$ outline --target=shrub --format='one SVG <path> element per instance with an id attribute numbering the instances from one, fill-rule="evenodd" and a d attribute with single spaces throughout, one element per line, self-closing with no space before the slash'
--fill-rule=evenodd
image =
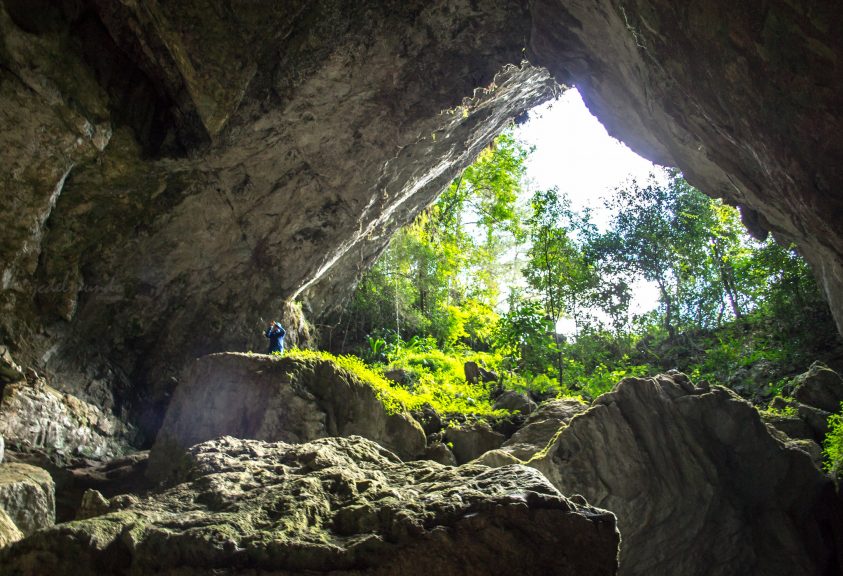
<path id="1" fill-rule="evenodd" d="M 828 420 L 829 430 L 823 442 L 824 467 L 828 473 L 835 477 L 840 477 L 843 472 L 843 403 L 841 403 L 841 412 L 831 415 Z"/>

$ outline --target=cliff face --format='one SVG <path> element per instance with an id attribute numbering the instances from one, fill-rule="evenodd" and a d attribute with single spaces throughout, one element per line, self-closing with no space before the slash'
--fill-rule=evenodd
<path id="1" fill-rule="evenodd" d="M 840 14 L 831 2 L 761 2 L 745 8 L 722 0 L 686 7 L 663 1 L 483 1 L 391 2 L 326 0 L 275 5 L 208 0 L 142 2 L 5 0 L 0 8 L 0 119 L 5 168 L 0 183 L 0 343 L 10 346 L 17 362 L 52 374 L 52 385 L 132 416 L 151 434 L 157 429 L 174 378 L 189 358 L 224 349 L 261 349 L 261 319 L 279 316 L 283 303 L 297 298 L 314 320 L 347 295 L 359 273 L 375 259 L 393 231 L 423 209 L 511 118 L 556 95 L 559 83 L 576 83 L 590 106 L 612 133 L 652 160 L 679 166 L 702 190 L 740 204 L 750 225 L 797 241 L 825 286 L 839 323 L 843 318 L 843 194 L 843 163 Z"/>

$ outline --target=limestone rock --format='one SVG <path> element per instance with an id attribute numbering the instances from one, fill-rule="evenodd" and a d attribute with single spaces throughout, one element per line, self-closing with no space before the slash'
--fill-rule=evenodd
<path id="1" fill-rule="evenodd" d="M 567 424 L 576 415 L 588 409 L 588 405 L 577 399 L 557 399 L 545 402 L 538 407 L 537 411 L 530 415 L 522 427 L 513 434 L 502 446 L 502 451 L 507 452 L 519 460 L 527 461 L 535 454 L 544 449 L 561 427 Z"/>
<path id="2" fill-rule="evenodd" d="M 796 377 L 793 382 L 794 388 L 793 396 L 800 403 L 831 413 L 836 413 L 840 411 L 843 400 L 843 378 L 836 372 L 818 363 L 813 363 L 807 372 Z"/>
<path id="3" fill-rule="evenodd" d="M 24 378 L 24 374 L 22 368 L 14 362 L 8 347 L 0 345 L 0 384 L 19 381 Z"/>
<path id="4" fill-rule="evenodd" d="M 0 432 L 9 444 L 14 444 L 22 447 L 43 449 L 60 457 L 65 456 L 82 456 L 93 459 L 106 459 L 120 456 L 128 450 L 135 431 L 115 417 L 69 394 L 64 394 L 46 385 L 34 387 L 25 382 L 5 385 L 0 406 Z"/>
<path id="5" fill-rule="evenodd" d="M 537 407 L 535 403 L 530 398 L 523 394 L 510 390 L 500 395 L 495 401 L 494 405 L 494 409 L 501 409 L 508 410 L 512 412 L 518 412 L 525 415 L 531 414 Z"/>
<path id="6" fill-rule="evenodd" d="M 465 378 L 469 383 L 490 382 L 494 382 L 500 379 L 498 375 L 473 361 L 464 362 L 464 372 Z"/>
<path id="7" fill-rule="evenodd" d="M 452 451 L 458 463 L 463 464 L 471 461 L 487 451 L 499 448 L 505 439 L 503 435 L 494 431 L 485 421 L 447 428 L 444 433 L 444 441 L 452 445 Z"/>
<path id="8" fill-rule="evenodd" d="M 367 575 L 579 575 L 594 576 L 615 574 L 618 538 L 612 514 L 564 498 L 536 471 L 519 465 L 494 470 L 480 466 L 446 467 L 427 461 L 404 463 L 376 444 L 360 437 L 319 439 L 301 446 L 224 437 L 189 449 L 190 472 L 178 485 L 103 516 L 57 526 L 18 543 L 0 553 L 0 561 L 14 575 L 46 574 L 76 576 L 119 574 L 152 574 L 189 576 L 212 573 L 261 575 L 318 573 L 350 576 Z"/>
<path id="9" fill-rule="evenodd" d="M 801 439 L 816 440 L 815 430 L 804 420 L 797 416 L 773 414 L 762 412 L 761 416 L 764 421 L 789 437 L 795 439 Z"/>
<path id="10" fill-rule="evenodd" d="M 0 507 L 0 549 L 1 549 L 15 542 L 24 538 L 24 534 L 19 530 L 12 520 L 4 510 Z"/>
<path id="11" fill-rule="evenodd" d="M 405 387 L 411 387 L 414 383 L 413 374 L 407 370 L 401 369 L 395 369 L 384 372 L 384 377 L 387 379 Z"/>
<path id="12" fill-rule="evenodd" d="M 797 416 L 801 419 L 813 430 L 815 439 L 821 441 L 829 431 L 828 420 L 830 413 L 812 406 L 808 406 L 804 404 L 796 403 Z"/>
<path id="13" fill-rule="evenodd" d="M 406 414 L 388 412 L 372 387 L 331 361 L 315 359 L 302 360 L 285 357 L 231 353 L 221 353 L 197 359 L 183 382 L 176 390 L 155 444 L 150 452 L 149 473 L 154 478 L 163 479 L 178 462 L 179 455 L 190 446 L 224 435 L 270 441 L 303 442 L 329 436 L 361 435 L 377 442 L 406 460 L 424 455 L 426 443 L 424 432 L 416 421 Z"/>
<path id="14" fill-rule="evenodd" d="M 453 452 L 448 447 L 448 446 L 439 442 L 429 444 L 425 453 L 425 459 L 433 461 L 443 465 L 456 466 L 457 462 Z"/>
<path id="15" fill-rule="evenodd" d="M 485 465 L 492 467 L 499 467 L 514 464 L 523 464 L 525 459 L 520 459 L 511 452 L 504 449 L 495 449 L 485 452 L 472 461 L 473 464 Z"/>
<path id="16" fill-rule="evenodd" d="M 727 389 L 716 387 L 707 392 L 688 386 L 685 377 L 662 375 L 652 379 L 626 379 L 566 425 L 543 456 L 530 462 L 563 492 L 582 494 L 590 503 L 616 512 L 623 541 L 620 557 L 620 575 L 637 575 L 708 576 L 754 574 L 791 576 L 833 573 L 834 554 L 828 527 L 837 520 L 829 479 L 818 470 L 806 453 L 773 437 L 754 408 Z"/>
<path id="17" fill-rule="evenodd" d="M 77 519 L 81 520 L 91 518 L 102 515 L 108 512 L 110 503 L 99 491 L 92 489 L 88 489 L 83 493 L 80 507 L 77 514 Z"/>
<path id="18" fill-rule="evenodd" d="M 0 509 L 4 510 L 14 524 L 26 537 L 38 530 L 52 526 L 55 520 L 54 483 L 49 474 L 43 469 L 25 464 L 13 463 L 0 464 Z"/>
<path id="19" fill-rule="evenodd" d="M 439 433 L 442 429 L 444 425 L 442 417 L 433 407 L 428 404 L 424 404 L 421 409 L 412 413 L 413 417 L 419 422 L 427 436 Z"/>

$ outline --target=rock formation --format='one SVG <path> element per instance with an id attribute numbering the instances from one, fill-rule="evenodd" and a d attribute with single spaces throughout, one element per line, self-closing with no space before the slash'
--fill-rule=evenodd
<path id="1" fill-rule="evenodd" d="M 6 573 L 23 576 L 46 574 L 75 576 L 125 574 L 262 574 L 425 575 L 615 575 L 618 538 L 612 514 L 564 498 L 536 471 L 519 465 L 495 470 L 479 466 L 453 468 L 426 461 L 406 464 L 372 442 L 359 437 L 323 439 L 300 445 L 223 438 L 190 449 L 191 470 L 179 485 L 146 499 L 112 499 L 107 514 L 42 531 L 0 553 Z"/>
<path id="2" fill-rule="evenodd" d="M 793 397 L 800 403 L 831 413 L 840 412 L 843 401 L 843 378 L 836 372 L 819 363 L 814 363 L 808 371 L 796 377 L 793 382 L 794 388 Z"/>
<path id="3" fill-rule="evenodd" d="M 44 384 L 34 386 L 24 381 L 5 386 L 0 404 L 0 434 L 11 444 L 24 449 L 43 449 L 59 460 L 79 456 L 101 460 L 119 457 L 128 450 L 134 438 L 134 433 L 130 427 L 112 415 L 69 394 L 63 394 Z"/>
<path id="4" fill-rule="evenodd" d="M 51 527 L 55 520 L 54 484 L 49 474 L 43 469 L 25 464 L 13 463 L 0 464 L 0 547 L 32 534 L 37 530 Z"/>
<path id="5" fill-rule="evenodd" d="M 445 428 L 444 437 L 445 442 L 451 445 L 453 454 L 459 464 L 467 463 L 488 451 L 498 448 L 505 440 L 505 436 L 495 431 L 486 422 L 480 422 Z"/>
<path id="6" fill-rule="evenodd" d="M 53 385 L 138 422 L 152 441 L 178 373 L 193 358 L 213 351 L 262 347 L 259 318 L 277 317 L 284 301 L 300 300 L 313 320 L 339 304 L 397 227 L 415 217 L 509 120 L 559 93 L 557 83 L 575 84 L 609 131 L 652 160 L 680 167 L 695 186 L 742 206 L 745 221 L 758 235 L 769 231 L 798 242 L 826 290 L 839 323 L 843 317 L 843 137 L 843 94 L 841 13 L 831 0 L 807 3 L 772 0 L 756 5 L 720 0 L 689 5 L 658 0 L 417 1 L 331 0 L 289 3 L 282 11 L 258 2 L 235 6 L 227 0 L 140 3 L 5 0 L 0 6 L 0 119 L 5 171 L 0 190 L 0 339 L 23 369 L 33 366 L 55 376 Z M 298 317 L 289 306 L 286 320 L 296 325 Z"/>
<path id="7" fill-rule="evenodd" d="M 183 383 L 177 388 L 151 454 L 149 472 L 154 478 L 164 478 L 178 463 L 180 454 L 192 445 L 224 435 L 270 441 L 305 442 L 323 437 L 359 435 L 373 440 L 402 457 L 409 459 L 422 456 L 425 450 L 425 435 L 419 424 L 407 414 L 390 414 L 371 386 L 329 360 L 280 357 L 231 353 L 209 355 L 196 360 Z"/>
<path id="8" fill-rule="evenodd" d="M 832 533 L 840 519 L 830 480 L 816 468 L 807 454 L 774 438 L 752 406 L 725 388 L 695 388 L 683 374 L 675 373 L 648 379 L 625 379 L 613 391 L 598 398 L 589 410 L 573 418 L 546 449 L 530 461 L 564 494 L 582 494 L 589 503 L 615 512 L 622 537 L 620 575 L 670 574 L 674 576 L 760 574 L 771 576 L 828 574 L 837 571 Z"/>
<path id="9" fill-rule="evenodd" d="M 544 402 L 535 413 L 531 414 L 522 427 L 517 431 L 503 444 L 501 449 L 524 461 L 528 460 L 534 455 L 545 448 L 547 444 L 563 426 L 567 425 L 574 416 L 588 409 L 588 405 L 576 399 L 558 399 Z"/>

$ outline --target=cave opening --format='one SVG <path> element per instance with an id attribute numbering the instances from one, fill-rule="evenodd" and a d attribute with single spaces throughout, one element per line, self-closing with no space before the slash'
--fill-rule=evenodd
<path id="1" fill-rule="evenodd" d="M 26 474 L 5 475 L 34 498 L 15 510 L 0 562 L 31 573 L 96 570 L 149 572 L 250 566 L 256 571 L 347 571 L 370 565 L 384 573 L 453 573 L 455 565 L 500 574 L 561 574 L 579 560 L 596 574 L 616 573 L 621 530 L 620 574 L 830 574 L 839 557 L 832 537 L 841 517 L 832 476 L 822 472 L 819 440 L 837 428 L 839 342 L 810 270 L 786 249 L 765 244 L 762 258 L 732 238 L 736 214 L 690 191 L 692 185 L 739 206 L 746 225 L 800 246 L 838 318 L 843 318 L 841 210 L 841 14 L 833 2 L 677 3 L 650 0 L 438 2 L 319 1 L 285 3 L 285 10 L 268 10 L 264 3 L 5 0 L 0 7 L 0 140 L 9 175 L 0 181 L 0 381 L 4 386 L 0 417 L 7 459 Z M 574 86 L 611 133 L 659 164 L 679 166 L 687 180 L 667 179 L 682 205 L 642 178 L 607 217 L 617 236 L 601 234 L 542 183 L 521 207 L 508 193 L 478 199 L 467 215 L 489 233 L 468 239 L 437 195 L 458 205 L 469 191 L 508 180 L 527 163 L 515 138 L 490 141 L 510 119 L 557 94 L 558 82 Z M 639 313 L 649 333 L 630 335 L 612 324 L 631 283 L 591 284 L 598 247 L 604 255 L 640 234 L 631 218 L 645 202 L 664 203 L 690 234 L 701 205 L 726 224 L 699 246 L 676 235 L 672 263 L 715 263 L 692 282 L 662 286 L 651 302 L 674 299 L 655 316 Z M 519 216 L 506 233 L 546 240 L 575 282 L 558 294 L 536 258 L 523 286 L 549 290 L 497 309 L 489 256 L 509 250 L 496 225 Z M 297 349 L 280 358 L 262 354 L 264 319 L 280 316 L 290 326 L 335 327 L 327 351 Z M 544 308 L 573 298 L 580 308 L 570 337 Z M 758 321 L 743 289 L 751 279 L 772 317 Z M 591 320 L 583 298 L 591 292 L 610 308 L 606 318 Z M 154 461 L 157 480 L 179 482 L 169 489 L 138 484 Z M 55 493 L 62 521 L 78 514 L 81 522 L 51 528 Z M 652 220 L 664 240 L 674 228 Z M 447 267 L 473 258 L 460 274 Z M 689 326 L 703 318 L 722 326 Z M 153 445 L 151 460 L 137 447 Z"/>

